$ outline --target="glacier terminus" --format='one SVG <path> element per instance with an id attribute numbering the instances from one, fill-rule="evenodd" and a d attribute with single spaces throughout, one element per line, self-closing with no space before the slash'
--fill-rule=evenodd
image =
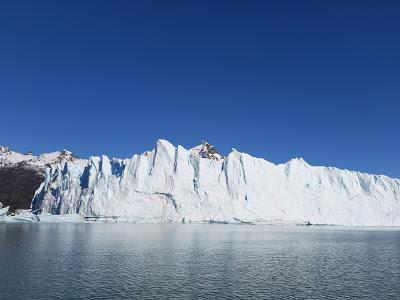
<path id="1" fill-rule="evenodd" d="M 329 167 L 311 166 L 302 159 L 293 159 L 284 164 L 276 164 L 233 150 L 225 157 L 219 154 L 215 148 L 205 141 L 200 145 L 191 149 L 175 146 L 165 140 L 159 139 L 154 149 L 128 159 L 118 159 L 105 156 L 93 156 L 86 160 L 64 155 L 63 159 L 58 159 L 46 166 L 44 180 L 32 198 L 31 211 L 38 215 L 80 215 L 87 218 L 100 219 L 112 219 L 136 222 L 214 222 L 218 223 L 317 224 L 360 226 L 400 226 L 400 180 L 381 175 L 373 175 Z"/>

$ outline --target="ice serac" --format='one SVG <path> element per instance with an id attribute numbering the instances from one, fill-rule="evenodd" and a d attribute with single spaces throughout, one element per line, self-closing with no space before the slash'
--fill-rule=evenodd
<path id="1" fill-rule="evenodd" d="M 89 217 L 113 217 L 137 221 L 154 222 L 239 222 L 300 223 L 375 226 L 400 226 L 400 181 L 381 175 L 372 175 L 327 167 L 314 167 L 309 165 L 302 159 L 294 159 L 284 164 L 275 164 L 234 150 L 225 157 L 219 154 L 216 149 L 207 142 L 188 150 L 180 146 L 175 147 L 166 140 L 159 140 L 154 150 L 122 160 L 104 156 L 91 158 L 84 164 L 69 160 L 64 160 L 52 165 L 47 169 L 44 181 L 38 189 L 32 202 L 32 209 L 41 213 L 64 214 L 79 214 Z"/>

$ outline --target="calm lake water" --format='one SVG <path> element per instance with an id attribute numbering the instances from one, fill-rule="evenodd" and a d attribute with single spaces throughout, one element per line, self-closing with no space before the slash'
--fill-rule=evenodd
<path id="1" fill-rule="evenodd" d="M 0 224 L 0 299 L 76 299 L 80 298 L 101 299 L 152 299 L 156 298 L 171 299 L 232 299 L 236 298 L 283 299 L 353 299 L 357 298 L 374 299 L 400 299 L 400 231 L 393 229 L 354 229 L 335 227 L 287 227 L 231 225 L 212 225 L 98 224 Z"/>

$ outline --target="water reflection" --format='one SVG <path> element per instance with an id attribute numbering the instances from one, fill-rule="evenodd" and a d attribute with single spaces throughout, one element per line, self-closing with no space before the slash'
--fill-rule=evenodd
<path id="1" fill-rule="evenodd" d="M 319 299 L 348 298 L 396 298 L 400 293 L 400 232 L 396 230 L 349 229 L 341 228 L 206 225 L 104 224 L 11 224 L 0 226 L 0 298 L 8 299 L 81 298 L 105 299 L 116 298 L 221 298 L 225 299 L 254 297 L 259 298 L 315 298 Z"/>

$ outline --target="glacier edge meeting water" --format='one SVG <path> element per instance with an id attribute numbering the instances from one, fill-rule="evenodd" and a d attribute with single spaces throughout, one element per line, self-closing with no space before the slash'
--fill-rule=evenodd
<path id="1" fill-rule="evenodd" d="M 400 181 L 383 175 L 374 175 L 328 167 L 315 167 L 308 164 L 302 159 L 294 159 L 284 164 L 277 165 L 260 158 L 256 158 L 233 149 L 226 157 L 219 154 L 214 147 L 205 142 L 199 146 L 188 150 L 180 146 L 176 147 L 165 140 L 158 140 L 155 149 L 128 159 L 111 159 L 106 156 L 91 157 L 87 160 L 61 160 L 47 167 L 45 179 L 37 191 L 32 202 L 32 210 L 40 214 L 47 213 L 63 215 L 68 214 L 79 214 L 86 217 L 101 218 L 114 218 L 139 222 L 243 222 L 280 224 L 285 223 L 347 225 L 354 226 L 400 226 Z"/>

